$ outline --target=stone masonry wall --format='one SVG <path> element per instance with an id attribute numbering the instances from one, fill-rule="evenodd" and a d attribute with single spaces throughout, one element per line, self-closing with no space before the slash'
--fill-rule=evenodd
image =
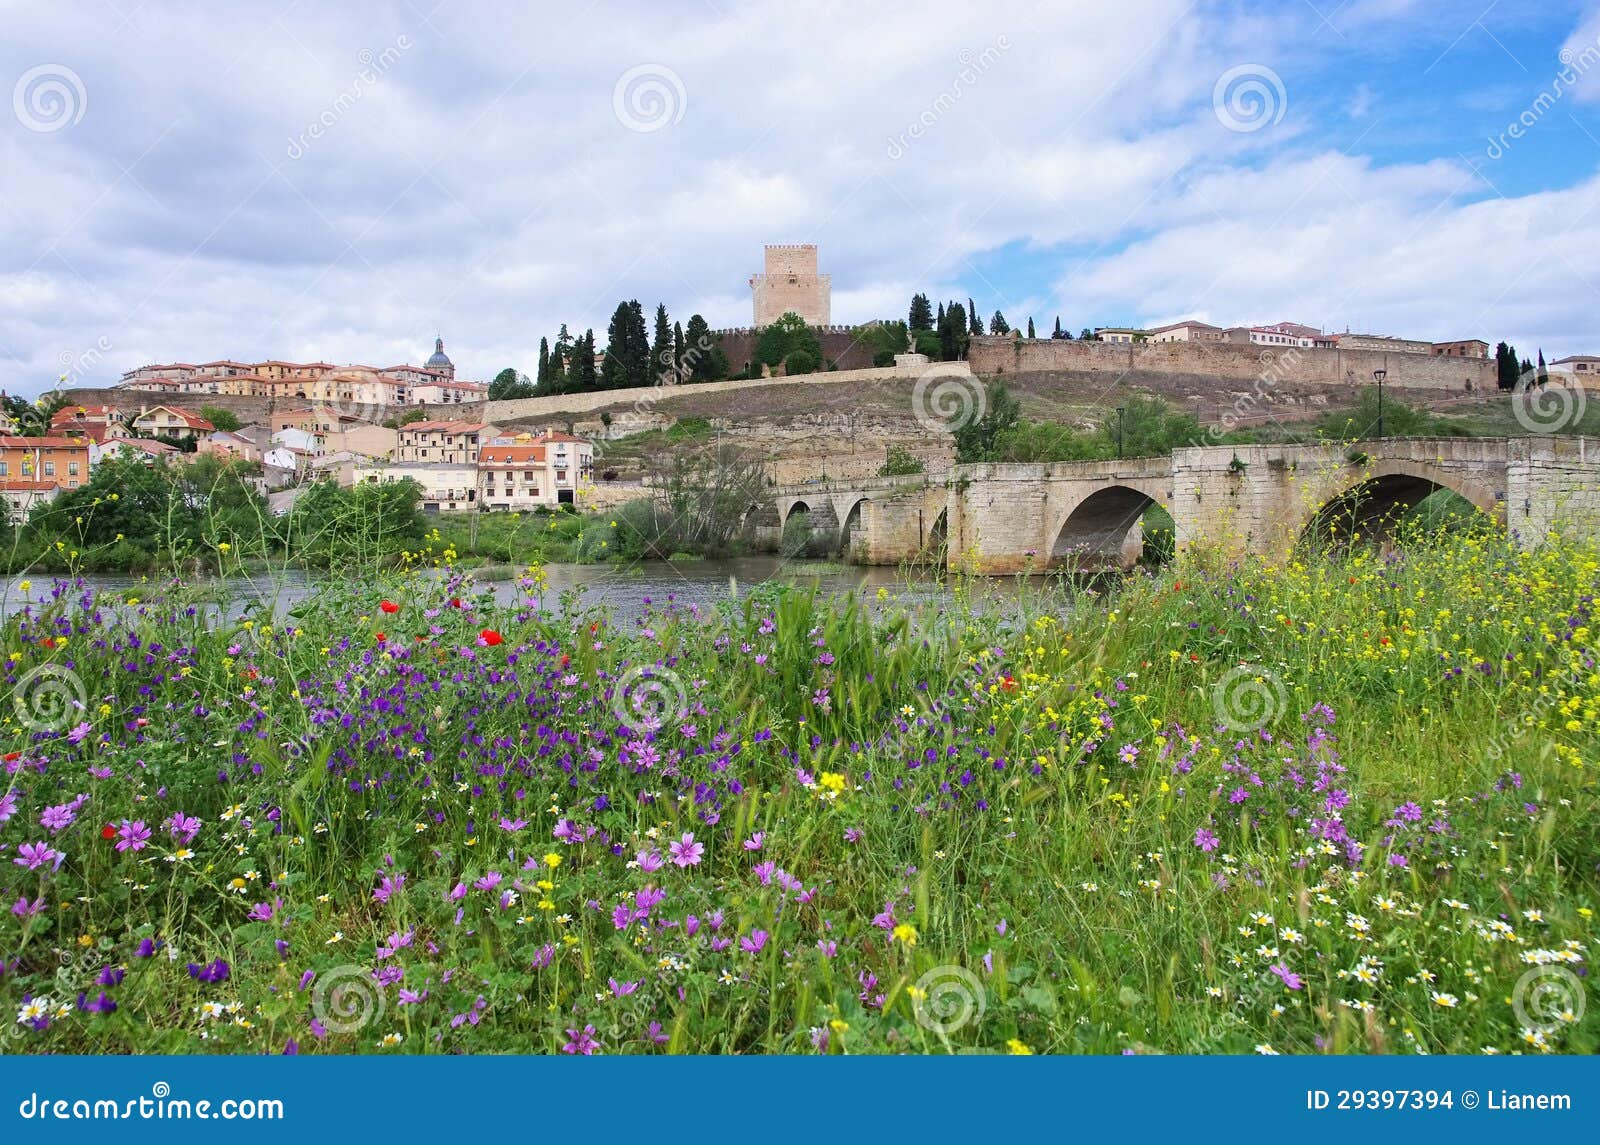
<path id="1" fill-rule="evenodd" d="M 582 413 L 631 407 L 636 412 L 647 413 L 655 402 L 689 390 L 697 394 L 726 393 L 772 385 L 774 379 L 745 379 L 696 384 L 686 387 L 658 386 L 489 402 L 485 403 L 485 417 L 493 424 L 511 423 L 566 413 Z M 885 367 L 824 372 L 781 379 L 783 384 L 831 385 L 874 380 L 904 379 L 913 380 L 922 375 L 924 367 Z M 966 374 L 965 365 L 947 363 L 940 367 L 940 374 Z"/>
<path id="2" fill-rule="evenodd" d="M 1387 370 L 1386 385 L 1461 392 L 1493 392 L 1497 384 L 1496 365 L 1492 359 L 1472 359 L 1386 351 L 1277 348 L 1249 345 L 1178 342 L 1106 343 L 1092 341 L 973 337 L 967 363 L 980 376 L 1056 372 L 1118 376 L 1134 371 L 1193 375 L 1235 380 L 1254 380 L 1269 374 L 1274 385 L 1305 383 L 1371 385 L 1375 368 Z"/>
<path id="3" fill-rule="evenodd" d="M 1507 524 L 1524 546 L 1536 545 L 1552 529 L 1574 534 L 1600 537 L 1600 441 L 1581 437 L 1542 437 L 1512 440 L 1509 444 L 1506 509 Z"/>

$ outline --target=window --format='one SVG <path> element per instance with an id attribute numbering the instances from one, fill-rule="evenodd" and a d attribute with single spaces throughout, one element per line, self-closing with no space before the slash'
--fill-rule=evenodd
<path id="1" fill-rule="evenodd" d="M 0 477 L 4 477 L 8 475 L 8 463 L 4 461 L 0 461 Z"/>
<path id="2" fill-rule="evenodd" d="M 69 463 L 68 472 L 70 476 L 78 476 L 79 472 L 79 462 L 74 461 Z"/>

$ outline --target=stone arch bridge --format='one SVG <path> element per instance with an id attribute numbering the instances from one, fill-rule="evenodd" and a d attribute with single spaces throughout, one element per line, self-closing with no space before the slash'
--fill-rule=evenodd
<path id="1" fill-rule="evenodd" d="M 745 526 L 758 542 L 776 543 L 788 522 L 803 513 L 814 533 L 825 530 L 837 537 L 839 551 L 858 563 L 883 565 L 927 558 L 988 575 L 1067 565 L 1126 566 L 1138 559 L 1143 545 L 1139 522 L 1152 503 L 1164 507 L 1173 519 L 1178 549 L 1205 542 L 1227 550 L 1285 556 L 1310 529 L 1370 532 L 1440 488 L 1453 491 L 1533 546 L 1553 527 L 1600 534 L 1600 443 L 1573 436 L 1507 439 L 1394 439 L 1345 445 L 1290 445 L 1201 447 L 1176 450 L 1171 457 L 1068 463 L 962 465 L 942 474 L 780 486 L 751 511 Z"/>

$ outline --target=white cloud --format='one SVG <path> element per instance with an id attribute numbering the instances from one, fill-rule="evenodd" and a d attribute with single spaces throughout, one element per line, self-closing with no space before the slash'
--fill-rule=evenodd
<path id="1" fill-rule="evenodd" d="M 1117 6 L 929 0 L 909 15 L 848 3 L 526 8 L 465 2 L 362 10 L 178 5 L 149 0 L 120 31 L 111 9 L 31 8 L 0 47 L 0 79 L 50 60 L 73 68 L 89 96 L 82 122 L 48 135 L 0 122 L 0 386 L 33 393 L 54 378 L 61 355 L 108 340 L 100 382 L 145 361 L 274 356 L 383 363 L 426 356 L 437 332 L 465 374 L 486 378 L 508 363 L 529 367 L 541 334 L 605 324 L 617 299 L 664 300 L 680 320 L 699 309 L 715 327 L 749 321 L 748 287 L 764 242 L 817 241 L 833 278 L 836 321 L 903 315 L 910 293 L 977 298 L 983 313 L 1088 322 L 1201 314 L 1220 322 L 1293 318 L 1530 341 L 1580 351 L 1594 300 L 1574 251 L 1589 241 L 1593 183 L 1504 201 L 1454 158 L 1380 162 L 1339 151 L 1316 116 L 1355 110 L 1367 89 L 1318 103 L 1314 63 L 1343 42 L 1308 11 L 1215 9 L 1174 0 L 1130 0 Z M 1242 61 L 1273 67 L 1288 92 L 1283 121 L 1253 134 L 1225 131 L 1210 107 L 1216 77 Z M 654 132 L 630 131 L 612 112 L 616 81 L 638 63 L 667 67 L 683 85 L 683 117 Z M 1332 18 L 1339 30 L 1442 36 L 1430 6 L 1390 2 L 1346 7 Z M 989 255 L 1003 247 L 1028 271 L 1004 274 Z"/>

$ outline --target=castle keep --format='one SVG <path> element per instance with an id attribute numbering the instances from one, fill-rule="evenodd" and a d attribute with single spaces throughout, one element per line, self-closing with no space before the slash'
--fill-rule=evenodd
<path id="1" fill-rule="evenodd" d="M 758 328 L 769 325 L 788 312 L 797 313 L 809 326 L 830 326 L 831 300 L 830 276 L 818 274 L 818 252 L 815 244 L 766 245 L 764 273 L 752 276 L 754 326 Z"/>

